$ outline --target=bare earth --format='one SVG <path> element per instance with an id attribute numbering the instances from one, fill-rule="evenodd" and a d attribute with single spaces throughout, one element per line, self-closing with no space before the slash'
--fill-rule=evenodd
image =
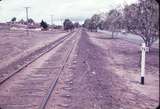
<path id="1" fill-rule="evenodd" d="M 54 90 L 46 106 L 46 109 L 154 109 L 158 106 L 159 100 L 159 48 L 152 48 L 151 52 L 147 54 L 146 59 L 146 66 L 145 85 L 140 85 L 140 73 L 139 58 L 140 54 L 139 49 L 139 45 L 134 44 L 120 39 L 111 39 L 103 33 L 87 32 L 82 29 L 74 37 L 69 39 L 52 51 L 45 56 L 42 57 L 34 63 L 29 66 L 24 70 L 16 75 L 5 83 L 0 86 L 0 107 L 3 109 L 39 109 L 39 106 L 47 92 L 49 85 L 55 78 L 62 64 L 63 60 L 67 53 L 67 50 L 73 47 L 73 50 L 62 72 Z M 42 47 L 42 45 L 61 37 L 67 33 L 57 33 L 57 34 L 41 32 L 32 32 L 32 36 L 27 37 L 21 34 L 25 33 L 18 31 L 4 34 L 0 33 L 0 47 L 4 47 L 0 49 L 0 58 L 2 62 L 2 67 L 5 59 L 7 59 L 12 56 L 15 56 L 25 50 L 29 49 L 33 47 Z M 4 50 L 3 48 L 7 48 Z"/>
<path id="2" fill-rule="evenodd" d="M 140 85 L 140 67 L 138 66 L 139 60 L 139 46 L 119 39 L 107 39 L 104 34 L 94 33 L 89 33 L 88 32 L 89 36 L 83 32 L 82 35 L 76 48 L 74 56 L 71 62 L 67 64 L 71 65 L 65 69 L 64 73 L 61 78 L 54 94 L 55 97 L 52 98 L 52 108 L 59 109 L 120 109 L 154 109 L 158 106 L 159 100 L 159 63 L 158 50 L 152 49 L 151 53 L 147 55 L 147 61 L 145 81 L 145 85 Z M 67 95 L 69 96 L 62 96 Z"/>
<path id="3" fill-rule="evenodd" d="M 13 31 L 5 30 L 1 30 L 0 33 L 0 68 L 2 68 L 16 60 L 19 60 L 17 59 L 21 58 L 27 54 L 28 54 L 34 51 L 39 48 L 43 47 L 44 46 L 50 42 L 52 42 L 61 37 L 67 34 L 63 32 L 61 33 L 57 33 L 57 34 L 54 32 L 36 32 L 30 31 L 28 36 L 26 32 L 27 31 L 21 31 L 11 30 Z"/>

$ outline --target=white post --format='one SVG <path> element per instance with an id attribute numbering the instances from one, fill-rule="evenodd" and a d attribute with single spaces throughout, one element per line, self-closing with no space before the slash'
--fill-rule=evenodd
<path id="1" fill-rule="evenodd" d="M 144 80 L 145 72 L 145 59 L 146 47 L 145 43 L 142 43 L 141 50 L 141 54 L 142 52 L 141 57 L 141 84 L 144 84 Z"/>

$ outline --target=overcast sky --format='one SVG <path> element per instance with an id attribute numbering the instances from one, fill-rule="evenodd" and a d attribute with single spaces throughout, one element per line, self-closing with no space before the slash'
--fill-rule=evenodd
<path id="1" fill-rule="evenodd" d="M 12 17 L 16 16 L 18 20 L 22 18 L 25 19 L 26 16 L 24 7 L 31 7 L 29 10 L 29 17 L 34 19 L 35 21 L 39 22 L 43 19 L 49 23 L 51 23 L 51 15 L 55 15 L 52 17 L 54 18 L 54 22 L 60 21 L 60 19 L 63 20 L 66 18 L 69 18 L 73 20 L 82 22 L 83 21 L 87 18 L 91 17 L 92 15 L 97 13 L 104 12 L 108 11 L 108 10 L 118 6 L 118 5 L 122 5 L 125 3 L 124 1 L 129 4 L 133 3 L 138 0 L 2 0 L 0 3 L 0 22 L 2 22 L 9 21 Z"/>

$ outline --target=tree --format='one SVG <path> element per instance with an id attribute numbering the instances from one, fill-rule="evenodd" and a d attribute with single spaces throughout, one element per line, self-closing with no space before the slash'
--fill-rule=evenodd
<path id="1" fill-rule="evenodd" d="M 90 27 L 91 31 L 95 30 L 97 33 L 97 29 L 100 22 L 101 22 L 100 17 L 98 14 L 96 14 L 91 17 Z"/>
<path id="2" fill-rule="evenodd" d="M 40 24 L 40 25 L 43 29 L 41 30 L 48 30 L 48 24 L 42 20 Z"/>
<path id="3" fill-rule="evenodd" d="M 35 21 L 31 18 L 29 18 L 28 21 L 29 24 L 33 24 L 34 22 Z"/>
<path id="4" fill-rule="evenodd" d="M 74 26 L 71 20 L 69 19 L 65 19 L 64 23 L 63 21 L 64 30 L 68 30 L 66 31 L 71 30 L 71 32 L 74 28 Z"/>
<path id="5" fill-rule="evenodd" d="M 113 10 L 110 10 L 104 23 L 105 28 L 110 31 L 112 32 L 112 38 L 114 38 L 114 33 L 119 31 L 121 29 L 123 22 L 122 21 L 123 17 L 122 19 L 122 12 L 121 14 L 118 10 L 114 9 L 111 9 Z"/>
<path id="6" fill-rule="evenodd" d="M 89 29 L 89 25 L 91 21 L 91 19 L 86 19 L 84 22 L 83 27 Z"/>
<path id="7" fill-rule="evenodd" d="M 13 17 L 11 20 L 12 24 L 13 23 L 16 21 L 16 17 Z"/>
<path id="8" fill-rule="evenodd" d="M 97 33 L 97 26 L 96 22 L 95 22 L 91 20 L 91 22 L 89 24 L 89 28 L 88 28 L 91 32 L 95 30 Z"/>
<path id="9" fill-rule="evenodd" d="M 94 22 L 97 26 L 100 22 L 100 16 L 96 14 L 91 17 L 91 22 Z"/>
<path id="10" fill-rule="evenodd" d="M 80 25 L 79 22 L 75 22 L 74 24 L 74 28 L 79 28 Z"/>
<path id="11" fill-rule="evenodd" d="M 92 19 L 86 19 L 83 25 L 84 25 L 84 27 L 88 29 L 88 30 L 92 32 L 93 31 L 95 30 L 97 33 L 97 28 L 99 24 L 100 20 L 100 17 L 98 15 L 94 15 L 90 18 Z"/>
<path id="12" fill-rule="evenodd" d="M 25 22 L 22 18 L 18 23 L 23 24 L 25 24 Z"/>
<path id="13" fill-rule="evenodd" d="M 103 30 L 104 28 L 104 21 L 100 21 L 98 25 L 96 25 L 100 28 L 99 29 Z"/>
<path id="14" fill-rule="evenodd" d="M 132 33 L 140 36 L 144 41 L 149 48 L 150 48 L 153 43 L 153 42 L 157 40 L 159 35 L 159 19 L 158 21 L 159 15 L 159 8 L 158 3 L 154 0 L 139 0 L 139 3 L 137 4 L 133 4 L 129 6 L 126 6 L 124 10 L 125 19 L 127 30 Z"/>

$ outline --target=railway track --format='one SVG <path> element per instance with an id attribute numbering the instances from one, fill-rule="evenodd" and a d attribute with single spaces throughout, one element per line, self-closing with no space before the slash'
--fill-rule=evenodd
<path id="1" fill-rule="evenodd" d="M 3 81 L 4 84 L 0 84 L 0 107 L 6 109 L 4 108 L 11 109 L 46 109 L 46 106 L 50 99 L 51 95 L 53 92 L 64 69 L 68 60 L 69 59 L 77 40 L 77 35 L 80 31 L 77 32 L 64 39 L 59 41 L 51 48 L 37 57 L 38 58 L 31 61 L 31 62 L 24 66 L 16 72 L 10 77 Z M 47 57 L 48 54 L 53 54 L 53 56 L 51 55 L 51 57 L 46 60 L 42 60 L 46 63 L 49 63 L 35 68 L 34 63 L 39 62 L 43 57 Z M 7 89 L 8 91 L 8 85 L 10 85 L 11 83 L 10 91 L 8 92 L 4 91 Z M 33 70 L 26 70 L 28 69 L 36 69 L 36 72 L 29 72 Z M 57 49 L 59 51 L 54 51 L 53 48 Z M 15 73 L 16 74 L 18 75 L 16 77 Z M 50 52 L 55 52 L 55 55 L 54 53 Z"/>
<path id="2" fill-rule="evenodd" d="M 47 94 L 46 95 L 43 100 L 39 108 L 40 109 L 45 109 L 46 106 L 53 91 L 56 86 L 57 82 L 58 82 L 59 78 L 63 71 L 70 56 L 72 52 L 75 45 L 74 43 L 73 45 L 68 51 L 66 56 L 63 60 L 63 64 L 60 69 L 57 76 L 56 75 L 56 79 L 53 80 L 51 85 L 50 86 L 50 87 Z M 77 31 L 77 34 L 75 36 L 79 33 Z"/>
<path id="3" fill-rule="evenodd" d="M 69 38 L 70 35 L 74 33 L 72 32 L 68 34 L 63 37 L 62 37 L 51 43 L 47 45 L 46 46 L 39 49 L 28 55 L 22 59 L 21 59 L 17 61 L 21 61 L 20 64 L 15 64 L 19 62 L 15 62 L 10 65 L 11 66 L 1 69 L 0 68 L 1 76 L 4 78 L 0 78 L 0 85 L 2 84 L 16 74 L 25 68 L 29 65 L 34 62 L 42 56 L 44 55 L 56 47 L 64 41 Z M 7 70 L 10 68 L 8 67 L 12 67 L 12 69 L 15 69 L 17 70 L 11 71 Z M 20 66 L 19 68 L 16 69 L 17 68 L 15 67 Z M 2 75 L 6 75 L 7 73 L 7 76 L 4 76 Z M 10 73 L 11 72 L 13 73 Z"/>

